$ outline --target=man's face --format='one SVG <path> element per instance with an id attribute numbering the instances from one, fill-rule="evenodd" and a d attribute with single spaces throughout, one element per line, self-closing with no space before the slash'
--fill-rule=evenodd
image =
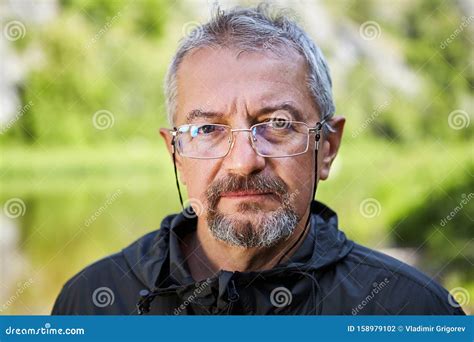
<path id="1" fill-rule="evenodd" d="M 296 225 L 308 210 L 312 195 L 314 178 L 314 134 L 310 135 L 310 144 L 307 152 L 298 156 L 279 158 L 266 158 L 258 155 L 252 147 L 248 132 L 235 132 L 232 150 L 222 159 L 194 159 L 177 156 L 177 163 L 182 182 L 187 186 L 188 195 L 194 205 L 200 220 L 205 220 L 215 237 L 231 244 L 243 247 L 269 246 L 290 235 Z M 312 128 L 320 118 L 306 84 L 306 65 L 303 58 L 290 50 L 286 56 L 276 56 L 272 53 L 241 52 L 225 48 L 217 49 L 201 48 L 186 56 L 178 70 L 178 93 L 175 126 L 191 123 L 212 123 L 229 125 L 233 128 L 248 128 L 252 125 L 277 118 L 306 122 Z M 189 113 L 195 112 L 214 114 L 192 115 L 193 119 L 189 121 Z M 281 107 L 287 108 L 269 110 Z"/>

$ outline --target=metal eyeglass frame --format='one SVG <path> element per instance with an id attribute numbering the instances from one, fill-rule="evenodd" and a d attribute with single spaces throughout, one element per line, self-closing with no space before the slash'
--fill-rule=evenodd
<path id="1" fill-rule="evenodd" d="M 315 148 L 316 154 L 315 152 L 316 173 L 317 170 L 319 143 L 321 136 L 321 131 L 324 123 L 326 123 L 326 119 L 316 123 L 315 127 L 311 127 L 307 124 L 303 122 L 291 121 L 295 123 L 300 123 L 306 125 L 308 129 L 308 138 L 305 151 L 295 154 L 278 157 L 266 156 L 259 153 L 253 143 L 253 139 L 251 139 L 251 145 L 255 152 L 260 156 L 267 158 L 280 158 L 291 157 L 303 154 L 307 152 L 309 147 L 309 137 L 311 133 L 315 133 L 315 138 L 316 144 Z M 172 136 L 171 144 L 172 152 L 172 156 L 174 169 L 175 179 L 180 201 L 181 205 L 184 211 L 184 206 L 181 192 L 177 174 L 176 159 L 176 140 L 178 133 L 179 128 L 186 125 L 181 125 L 183 126 L 173 127 L 173 130 L 168 130 Z M 261 123 L 252 126 L 246 129 L 233 129 L 231 128 L 230 132 L 232 139 L 231 143 L 230 141 L 228 152 L 222 156 L 206 158 L 192 157 L 183 156 L 183 157 L 195 159 L 218 159 L 226 157 L 230 152 L 234 144 L 235 139 L 233 137 L 234 132 L 251 132 L 254 127 L 260 125 L 267 124 L 265 123 Z M 315 181 L 313 192 L 313 199 L 316 191 L 316 179 Z M 231 126 L 225 125 L 219 125 L 229 127 Z"/>
<path id="2" fill-rule="evenodd" d="M 252 147 L 257 155 L 267 158 L 280 158 L 291 157 L 303 154 L 307 152 L 309 147 L 309 137 L 311 133 L 319 134 L 321 128 L 324 121 L 316 123 L 316 127 L 310 127 L 307 123 L 303 122 L 295 121 L 288 121 L 291 123 L 304 125 L 307 129 L 307 133 L 306 146 L 304 150 L 296 153 L 279 156 L 266 155 L 262 153 L 260 153 L 255 145 L 255 138 L 252 131 L 257 127 L 260 126 L 268 125 L 268 122 L 259 123 L 251 126 L 250 128 L 236 129 L 232 129 L 232 127 L 228 125 L 218 124 L 208 124 L 204 123 L 200 126 L 211 125 L 228 128 L 229 137 L 228 142 L 229 146 L 227 152 L 221 155 L 213 157 L 198 157 L 186 155 L 181 153 L 177 147 L 176 149 L 180 155 L 187 158 L 198 159 L 218 159 L 226 157 L 232 149 L 235 141 L 234 136 L 234 132 L 248 132 L 252 134 L 249 137 L 250 142 Z M 173 137 L 172 146 L 173 150 L 175 147 L 175 141 L 179 133 L 179 129 L 186 126 L 190 126 L 192 125 L 186 124 L 177 127 L 170 131 L 170 133 Z M 318 136 L 316 140 L 317 143 L 316 150 L 319 146 L 319 140 Z"/>

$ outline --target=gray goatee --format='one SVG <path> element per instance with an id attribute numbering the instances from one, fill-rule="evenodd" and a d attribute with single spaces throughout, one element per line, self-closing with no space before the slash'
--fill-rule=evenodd
<path id="1" fill-rule="evenodd" d="M 292 235 L 300 219 L 297 214 L 292 203 L 292 196 L 289 195 L 286 184 L 278 177 L 270 177 L 259 174 L 245 177 L 231 174 L 226 177 L 213 182 L 206 192 L 208 210 L 207 221 L 209 229 L 215 238 L 231 245 L 244 248 L 259 247 L 270 247 Z M 225 215 L 217 209 L 217 204 L 223 192 L 251 191 L 272 192 L 281 200 L 281 205 L 275 210 L 269 212 L 262 209 L 258 203 L 241 203 L 236 210 L 250 218 L 239 219 L 231 214 Z"/>

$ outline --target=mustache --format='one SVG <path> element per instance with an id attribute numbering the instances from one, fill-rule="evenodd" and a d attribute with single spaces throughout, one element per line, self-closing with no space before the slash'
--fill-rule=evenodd
<path id="1" fill-rule="evenodd" d="M 244 191 L 249 191 L 270 192 L 274 193 L 279 197 L 283 199 L 288 192 L 288 188 L 285 182 L 279 176 L 270 176 L 262 174 L 257 174 L 245 176 L 230 174 L 226 176 L 211 183 L 211 184 L 206 192 L 206 196 L 209 204 L 209 208 L 214 209 L 222 193 Z"/>

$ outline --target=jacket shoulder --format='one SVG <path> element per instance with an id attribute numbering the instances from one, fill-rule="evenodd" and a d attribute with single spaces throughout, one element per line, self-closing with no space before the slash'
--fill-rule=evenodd
<path id="1" fill-rule="evenodd" d="M 377 285 L 383 283 L 385 287 L 383 296 L 379 296 L 378 300 L 381 305 L 386 308 L 388 313 L 397 315 L 402 314 L 421 314 L 448 315 L 465 314 L 461 308 L 450 295 L 449 292 L 433 279 L 429 277 L 415 268 L 399 260 L 385 254 L 354 243 L 354 248 L 345 260 L 350 264 L 351 272 L 357 278 L 363 278 L 373 284 Z"/>
<path id="2" fill-rule="evenodd" d="M 127 289 L 133 291 L 128 284 L 137 284 L 137 288 L 141 287 L 138 280 L 130 270 L 122 252 L 120 252 L 106 257 L 97 261 L 86 267 L 66 282 L 56 300 L 52 312 L 53 315 L 73 315 L 102 314 L 114 314 L 119 312 L 127 304 L 123 302 L 123 285 L 127 282 Z"/>
<path id="3" fill-rule="evenodd" d="M 123 314 L 135 312 L 135 304 L 139 296 L 140 290 L 148 288 L 154 281 L 147 272 L 155 257 L 149 254 L 161 248 L 160 244 L 167 231 L 167 225 L 163 225 L 165 229 L 159 229 L 146 234 L 135 241 L 121 251 L 101 259 L 84 268 L 65 283 L 56 300 L 52 311 L 52 315 L 97 314 Z M 170 221 L 174 216 L 168 216 L 164 221 Z"/>

